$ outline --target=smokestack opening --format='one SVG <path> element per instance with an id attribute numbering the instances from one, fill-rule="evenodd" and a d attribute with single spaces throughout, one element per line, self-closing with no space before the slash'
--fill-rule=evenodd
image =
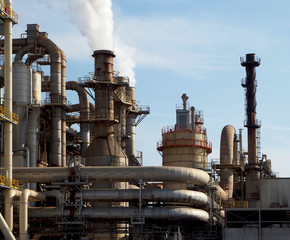
<path id="1" fill-rule="evenodd" d="M 114 75 L 113 64 L 113 59 L 115 56 L 114 52 L 110 50 L 98 50 L 94 51 L 92 56 L 94 57 L 95 61 L 95 77 L 98 82 L 98 80 L 103 81 L 112 81 Z"/>

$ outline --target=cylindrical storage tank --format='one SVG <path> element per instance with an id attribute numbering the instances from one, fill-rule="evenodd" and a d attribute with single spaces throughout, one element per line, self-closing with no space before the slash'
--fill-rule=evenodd
<path id="1" fill-rule="evenodd" d="M 26 143 L 26 137 L 28 114 L 26 110 L 28 104 L 31 104 L 32 100 L 32 70 L 30 66 L 25 64 L 21 62 L 13 62 L 13 82 L 14 86 L 18 86 L 13 88 L 13 104 L 14 112 L 18 114 L 19 118 L 19 124 L 13 127 L 13 133 L 14 131 L 13 151 L 22 150 Z"/>
<path id="2" fill-rule="evenodd" d="M 220 178 L 220 185 L 225 191 L 228 195 L 229 198 L 232 198 L 233 194 L 233 169 L 226 167 L 233 164 L 234 152 L 234 147 L 235 129 L 232 125 L 228 125 L 223 128 L 221 136 L 220 151 L 220 163 L 221 167 Z"/>
<path id="3" fill-rule="evenodd" d="M 33 72 L 32 77 L 32 97 L 33 103 L 41 104 L 41 87 L 42 77 L 42 73 L 40 72 Z"/>

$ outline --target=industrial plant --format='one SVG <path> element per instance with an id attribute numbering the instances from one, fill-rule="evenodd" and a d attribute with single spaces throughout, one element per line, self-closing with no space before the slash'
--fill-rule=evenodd
<path id="1" fill-rule="evenodd" d="M 129 85 L 129 78 L 114 70 L 114 52 L 106 49 L 95 50 L 90 57 L 95 63 L 91 73 L 74 81 L 66 80 L 66 55 L 38 24 L 28 24 L 20 38 L 12 38 L 12 25 L 18 22 L 17 14 L 12 9 L 11 0 L 0 1 L 1 28 L 0 53 L 3 59 L 0 72 L 1 101 L 0 106 L 0 158 L 1 162 L 0 183 L 0 226 L 1 230 L 0 239 L 39 240 L 53 239 L 62 240 L 74 239 L 89 240 L 142 240 L 253 239 L 288 239 L 290 232 L 290 179 L 277 177 L 272 171 L 271 162 L 260 150 L 260 122 L 256 117 L 256 70 L 262 61 L 252 53 L 240 58 L 241 66 L 245 68 L 246 76 L 240 84 L 245 89 L 246 115 L 243 124 L 247 129 L 247 135 L 229 125 L 221 129 L 220 150 L 220 159 L 211 160 L 212 144 L 208 138 L 203 112 L 188 104 L 191 93 L 183 93 L 176 108 L 176 124 L 163 127 L 156 148 L 162 156 L 162 166 L 147 167 L 141 151 L 136 151 L 136 128 L 150 112 L 150 106 L 137 104 L 135 88 Z M 77 92 L 78 104 L 71 104 L 66 94 L 68 90 Z M 49 67 L 51 74 L 44 74 L 43 67 Z M 247 146 L 243 146 L 243 139 L 246 139 Z"/>

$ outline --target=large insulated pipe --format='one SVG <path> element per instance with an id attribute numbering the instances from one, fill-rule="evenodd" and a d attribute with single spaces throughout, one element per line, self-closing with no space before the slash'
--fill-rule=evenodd
<path id="1" fill-rule="evenodd" d="M 146 219 L 163 219 L 169 221 L 200 221 L 207 222 L 209 219 L 209 214 L 205 211 L 200 209 L 196 209 L 187 207 L 162 207 L 148 208 L 148 207 L 143 209 L 143 214 Z M 113 208 L 84 208 L 82 211 L 82 216 L 86 218 L 103 219 L 114 219 L 119 220 L 123 219 L 126 220 L 130 220 L 132 216 L 136 216 L 136 212 L 138 212 L 138 208 L 128 207 L 129 208 L 123 207 L 115 207 Z"/>
<path id="2" fill-rule="evenodd" d="M 63 50 L 59 48 L 59 49 L 61 56 L 61 88 L 62 104 L 66 104 L 66 58 L 65 54 Z M 66 125 L 66 116 L 64 108 L 62 110 L 62 119 L 61 123 L 62 133 L 61 139 L 62 145 L 62 166 L 66 166 Z"/>
<path id="3" fill-rule="evenodd" d="M 27 39 L 25 38 L 20 38 L 18 39 L 12 39 L 12 45 L 17 47 L 21 47 L 25 45 L 27 45 Z M 5 40 L 0 40 L 0 47 L 3 47 L 5 43 Z"/>
<path id="4" fill-rule="evenodd" d="M 5 113 L 11 114 L 12 110 L 12 88 L 13 84 L 12 73 L 12 20 L 7 17 L 4 21 L 4 84 L 5 90 L 4 101 Z M 4 124 L 4 171 L 9 182 L 12 178 L 12 148 L 13 144 L 12 137 L 12 123 L 7 121 Z M 8 226 L 12 231 L 13 227 L 13 206 L 8 206 L 5 203 L 5 219 L 7 222 Z M 12 0 L 5 0 L 4 3 L 10 14 L 12 10 Z M 4 195 L 7 198 L 10 194 L 10 190 L 5 190 Z M 11 181 L 8 185 L 12 185 Z"/>
<path id="5" fill-rule="evenodd" d="M 14 197 L 20 197 L 21 193 L 20 191 L 13 189 L 9 189 L 11 190 L 5 190 L 4 199 L 5 209 L 5 219 L 7 223 L 7 224 L 12 231 L 13 229 L 13 201 Z"/>
<path id="6" fill-rule="evenodd" d="M 220 186 L 224 189 L 227 194 L 229 198 L 232 198 L 233 192 L 233 170 L 230 165 L 233 165 L 234 149 L 234 145 L 235 129 L 232 125 L 228 125 L 223 128 L 221 136 L 220 149 L 220 163 L 222 166 L 220 172 Z"/>
<path id="7" fill-rule="evenodd" d="M 4 219 L 1 213 L 0 214 L 0 227 L 1 231 L 3 234 L 5 238 L 5 240 L 16 240 L 16 239 Z"/>
<path id="8" fill-rule="evenodd" d="M 128 88 L 130 89 L 132 102 L 131 108 L 128 114 L 126 121 L 126 126 L 127 134 L 131 137 L 127 140 L 126 145 L 126 152 L 127 156 L 131 159 L 136 156 L 136 113 L 137 108 L 136 104 L 135 93 L 135 88 L 133 87 Z"/>
<path id="9" fill-rule="evenodd" d="M 209 219 L 209 214 L 205 211 L 200 209 L 196 209 L 188 207 L 155 207 L 153 208 L 147 207 L 142 209 L 142 213 L 146 219 L 160 219 L 168 221 L 200 221 L 207 222 Z M 136 216 L 139 212 L 139 208 L 129 207 L 94 207 L 92 208 L 83 208 L 81 214 L 82 217 L 86 218 L 90 218 L 108 220 L 130 220 L 132 216 Z M 32 217 L 47 217 L 45 218 L 52 217 L 61 216 L 62 212 L 54 208 L 29 208 L 29 215 Z M 77 212 L 74 214 L 78 214 Z"/>
<path id="10" fill-rule="evenodd" d="M 81 126 L 80 130 L 82 143 L 81 146 L 81 151 L 82 155 L 84 154 L 90 143 L 90 129 L 89 114 L 90 114 L 89 109 L 89 101 L 87 93 L 84 88 L 80 86 L 78 82 L 72 81 L 68 81 L 70 82 L 66 82 L 66 89 L 69 90 L 74 90 L 78 93 L 80 105 L 80 114 Z"/>
<path id="11" fill-rule="evenodd" d="M 202 206 L 206 205 L 210 202 L 208 196 L 204 193 L 196 191 L 188 190 L 181 190 L 159 189 L 143 189 L 141 194 L 143 200 L 151 201 L 164 202 L 171 202 Z M 116 189 L 112 190 L 94 190 L 90 191 L 76 192 L 76 199 L 81 197 L 85 200 L 94 201 L 127 201 L 138 200 L 140 196 L 140 189 Z"/>
<path id="12" fill-rule="evenodd" d="M 59 104 L 59 103 L 64 104 L 64 98 L 62 94 L 62 66 L 61 68 L 62 58 L 61 53 L 59 49 L 55 43 L 49 39 L 41 36 L 37 37 L 37 45 L 44 47 L 49 53 L 51 58 L 51 102 Z M 50 157 L 52 166 L 63 166 L 63 156 L 62 147 L 63 149 L 62 140 L 63 136 L 62 129 L 62 106 L 54 106 L 52 113 L 52 119 L 51 142 L 51 150 Z"/>
<path id="13" fill-rule="evenodd" d="M 88 180 L 102 182 L 134 182 L 140 179 L 144 181 L 165 181 L 182 182 L 193 183 L 205 186 L 209 183 L 210 179 L 209 175 L 205 172 L 198 169 L 179 167 L 119 167 L 81 167 L 79 172 L 82 180 Z M 14 168 L 13 173 L 17 179 L 22 182 L 46 183 L 53 182 L 59 182 L 67 180 L 70 176 L 74 176 L 75 168 L 63 168 L 51 167 L 49 168 Z"/>
<path id="14" fill-rule="evenodd" d="M 45 48 L 49 52 L 51 59 L 51 99 L 52 103 L 57 103 L 66 104 L 65 97 L 65 70 L 66 62 L 64 53 L 58 48 L 56 44 L 49 39 L 42 36 L 38 36 L 36 40 L 38 46 Z M 61 106 L 55 106 L 52 112 L 52 118 L 51 151 L 51 161 L 52 165 L 57 166 L 63 166 L 65 163 L 65 152 L 66 138 L 65 136 L 66 134 L 65 130 L 63 130 L 65 123 L 63 123 L 65 117 Z M 23 46 L 27 44 L 27 39 L 14 39 L 12 43 L 16 46 Z M 21 55 L 19 53 L 19 58 L 25 54 L 25 51 L 28 51 L 29 47 L 22 49 Z"/>
<path id="15" fill-rule="evenodd" d="M 28 233 L 28 201 L 29 197 L 32 198 L 33 198 L 37 201 L 41 201 L 45 200 L 45 195 L 42 193 L 36 192 L 32 190 L 28 189 L 25 189 L 22 193 L 20 199 L 20 203 L 19 222 L 19 239 L 22 240 L 28 240 L 30 239 Z"/>

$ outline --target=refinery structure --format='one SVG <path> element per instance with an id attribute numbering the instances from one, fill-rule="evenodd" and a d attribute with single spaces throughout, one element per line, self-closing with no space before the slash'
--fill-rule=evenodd
<path id="1" fill-rule="evenodd" d="M 0 184 L 1 210 L 0 215 L 1 239 L 52 239 L 113 240 L 130 239 L 134 240 L 165 239 L 175 240 L 188 239 L 287 239 L 290 232 L 290 196 L 288 192 L 290 180 L 286 178 L 279 178 L 272 172 L 271 162 L 266 155 L 261 155 L 259 130 L 261 125 L 256 116 L 256 70 L 261 61 L 252 52 L 240 60 L 247 73 L 241 84 L 245 90 L 246 112 L 244 123 L 248 133 L 243 135 L 229 124 L 221 130 L 220 159 L 212 161 L 208 156 L 212 151 L 212 145 L 207 135 L 203 113 L 189 104 L 190 93 L 181 95 L 181 104 L 176 106 L 176 124 L 162 128 L 162 139 L 157 142 L 157 149 L 162 156 L 162 166 L 143 166 L 142 152 L 136 150 L 136 128 L 150 111 L 150 107 L 137 104 L 134 87 L 130 86 L 128 77 L 114 71 L 114 52 L 110 50 L 97 50 L 92 53 L 93 73 L 74 81 L 66 80 L 66 55 L 54 41 L 36 24 L 29 24 L 21 38 L 12 38 L 12 25 L 17 23 L 17 16 L 12 9 L 11 0 L 0 1 L 1 30 L 5 40 L 0 40 L 0 53 L 4 60 L 0 70 L 1 97 L 0 154 L 1 165 Z M 66 95 L 67 89 L 78 93 L 78 104 L 71 104 Z M 41 66 L 48 66 L 51 72 L 48 76 L 41 70 Z M 243 139 L 247 139 L 247 146 L 243 146 Z M 79 129 L 71 128 L 78 123 Z"/>

